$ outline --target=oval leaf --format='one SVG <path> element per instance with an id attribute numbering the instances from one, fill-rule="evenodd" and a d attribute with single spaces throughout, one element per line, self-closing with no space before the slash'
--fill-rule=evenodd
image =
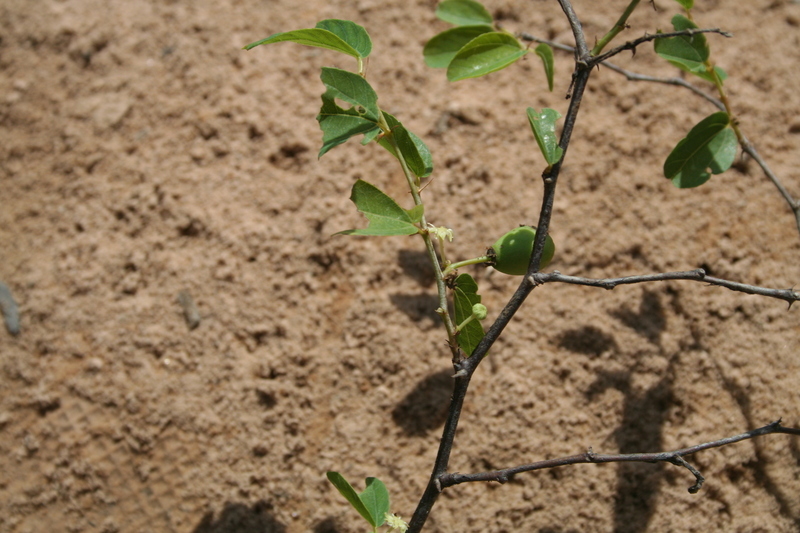
<path id="1" fill-rule="evenodd" d="M 333 68 L 323 67 L 321 78 L 327 89 L 322 96 L 322 105 L 317 119 L 323 132 L 323 145 L 319 153 L 319 158 L 334 147 L 345 142 L 351 137 L 358 134 L 374 134 L 379 122 L 378 118 L 380 111 L 377 105 L 377 94 L 363 77 L 351 72 Z M 341 108 L 336 102 L 337 98 L 353 105 L 350 109 Z"/>
<path id="2" fill-rule="evenodd" d="M 337 68 L 322 67 L 321 81 L 326 85 L 329 93 L 336 98 L 343 100 L 353 105 L 359 114 L 376 123 L 379 121 L 380 111 L 377 105 L 377 94 L 367 81 L 361 76 L 355 73 Z"/>
<path id="3" fill-rule="evenodd" d="M 357 50 L 346 42 L 340 37 L 328 30 L 315 28 L 316 29 L 304 29 L 274 34 L 264 39 L 249 44 L 244 47 L 246 51 L 260 45 L 289 41 L 304 45 L 324 48 L 344 53 L 351 56 L 358 58 L 360 54 Z"/>
<path id="4" fill-rule="evenodd" d="M 420 138 L 408 130 L 392 115 L 386 112 L 382 112 L 390 129 L 390 133 L 384 136 L 379 142 L 385 148 L 396 157 L 398 157 L 390 140 L 390 136 L 394 138 L 407 165 L 414 175 L 418 177 L 427 177 L 432 173 L 433 167 L 433 163 L 431 154 L 428 148 Z"/>
<path id="5" fill-rule="evenodd" d="M 541 43 L 535 48 L 535 52 L 543 61 L 545 72 L 547 78 L 549 91 L 552 92 L 554 85 L 554 55 L 551 47 L 545 43 Z"/>
<path id="6" fill-rule="evenodd" d="M 372 518 L 371 524 L 375 527 L 380 527 L 385 521 L 385 515 L 389 512 L 390 506 L 389 494 L 383 482 L 373 477 L 368 477 L 366 480 L 366 489 L 358 495 L 360 499 L 369 512 Z"/>
<path id="7" fill-rule="evenodd" d="M 461 26 L 447 30 L 433 37 L 424 47 L 423 52 L 425 63 L 432 68 L 446 68 L 459 51 L 463 47 L 472 40 L 482 34 L 492 32 L 493 28 L 488 25 L 474 25 L 470 26 Z"/>
<path id="8" fill-rule="evenodd" d="M 404 235 L 411 235 L 419 232 L 419 228 L 413 224 L 417 214 L 412 208 L 411 213 L 403 209 L 390 197 L 374 186 L 362 180 L 358 180 L 352 188 L 350 198 L 356 206 L 359 212 L 363 213 L 369 221 L 368 227 L 363 229 L 356 229 L 341 231 L 336 234 L 349 235 L 389 236 Z"/>
<path id="9" fill-rule="evenodd" d="M 537 143 L 548 165 L 551 166 L 557 163 L 561 158 L 563 154 L 563 150 L 558 144 L 558 140 L 556 134 L 556 121 L 562 116 L 557 111 L 549 108 L 544 108 L 541 112 L 537 112 L 534 108 L 529 107 L 527 110 L 527 115 Z"/>
<path id="10" fill-rule="evenodd" d="M 361 58 L 366 58 L 372 52 L 372 42 L 365 28 L 351 21 L 338 19 L 327 19 L 317 23 L 315 28 L 326 30 L 334 34 L 340 38 L 355 50 Z"/>
<path id="11" fill-rule="evenodd" d="M 461 274 L 455 279 L 454 298 L 454 304 L 455 320 L 456 324 L 461 324 L 472 315 L 474 304 L 481 303 L 481 296 L 477 294 L 478 286 L 474 279 L 468 274 Z M 457 341 L 459 346 L 469 357 L 485 335 L 482 324 L 479 320 L 472 320 L 459 331 L 457 337 Z"/>
<path id="12" fill-rule="evenodd" d="M 694 4 L 693 0 L 675 0 L 675 1 L 688 11 L 688 10 L 692 9 Z"/>
<path id="13" fill-rule="evenodd" d="M 436 16 L 442 20 L 458 26 L 479 25 L 490 25 L 494 22 L 491 15 L 482 4 L 474 0 L 445 0 L 438 5 L 436 11 Z"/>
<path id="14" fill-rule="evenodd" d="M 482 76 L 502 69 L 510 65 L 526 54 L 527 52 L 515 37 L 506 33 L 498 32 L 489 32 L 481 35 L 472 40 L 459 51 L 450 63 L 447 72 L 448 80 L 455 81 Z"/>
<path id="15" fill-rule="evenodd" d="M 729 126 L 729 116 L 723 112 L 719 112 L 707 117 L 695 126 L 676 146 L 670 154 L 664 164 L 664 174 L 677 188 L 691 188 L 701 185 L 710 179 L 711 174 L 718 174 L 730 168 L 737 152 L 738 142 L 735 134 Z"/>
<path id="16" fill-rule="evenodd" d="M 379 524 L 375 523 L 370 512 L 367 507 L 361 499 L 359 495 L 346 479 L 342 475 L 337 472 L 329 471 L 326 475 L 329 480 L 345 498 L 351 505 L 373 527 L 378 527 Z"/>
<path id="17" fill-rule="evenodd" d="M 708 81 L 713 81 L 713 75 L 709 73 L 706 63 L 710 54 L 710 50 L 704 34 L 694 34 L 696 35 L 656 39 L 654 43 L 654 48 L 657 54 L 674 66 Z M 697 25 L 687 18 L 681 15 L 675 15 L 671 21 L 676 32 L 689 29 L 696 29 Z M 719 69 L 717 74 L 723 73 L 721 79 L 725 78 L 724 72 Z"/>

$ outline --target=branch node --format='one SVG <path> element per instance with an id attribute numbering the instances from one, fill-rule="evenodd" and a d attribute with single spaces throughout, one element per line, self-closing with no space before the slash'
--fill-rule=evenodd
<path id="1" fill-rule="evenodd" d="M 668 460 L 677 466 L 682 466 L 686 468 L 695 476 L 696 480 L 695 484 L 688 488 L 688 492 L 691 494 L 696 494 L 701 488 L 705 480 L 705 479 L 700 472 L 686 461 L 680 456 L 675 456 Z"/>
<path id="2" fill-rule="evenodd" d="M 440 478 L 437 477 L 434 481 L 434 485 L 438 492 L 441 493 L 443 489 L 442 486 L 440 479 Z"/>
<path id="3" fill-rule="evenodd" d="M 593 450 L 593 447 L 590 446 L 584 455 L 587 461 L 592 462 L 596 461 L 595 460 L 596 455 Z"/>

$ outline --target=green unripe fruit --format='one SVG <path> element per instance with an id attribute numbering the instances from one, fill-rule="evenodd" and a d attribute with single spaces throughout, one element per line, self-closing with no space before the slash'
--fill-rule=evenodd
<path id="1" fill-rule="evenodd" d="M 479 303 L 475 303 L 472 308 L 472 312 L 476 319 L 480 321 L 484 320 L 487 317 L 488 311 L 485 305 Z"/>
<path id="2" fill-rule="evenodd" d="M 510 231 L 498 239 L 492 247 L 486 253 L 493 258 L 492 266 L 500 272 L 511 275 L 522 275 L 526 274 L 533 248 L 536 232 L 531 226 L 521 226 Z M 555 251 L 555 246 L 552 239 L 548 234 L 540 263 L 540 269 L 545 268 L 553 258 Z"/>

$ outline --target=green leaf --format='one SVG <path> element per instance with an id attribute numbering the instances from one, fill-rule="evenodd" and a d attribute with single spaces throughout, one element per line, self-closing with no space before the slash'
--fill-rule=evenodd
<path id="1" fill-rule="evenodd" d="M 323 67 L 321 78 L 327 89 L 322 96 L 322 105 L 317 119 L 323 132 L 323 145 L 319 153 L 319 158 L 334 147 L 347 141 L 350 137 L 360 134 L 373 134 L 378 125 L 378 118 L 380 111 L 377 105 L 377 94 L 363 77 L 348 71 L 333 68 Z M 336 104 L 336 99 L 342 100 L 353 105 L 350 109 L 345 109 Z"/>
<path id="2" fill-rule="evenodd" d="M 380 144 L 396 157 L 397 155 L 390 139 L 394 138 L 407 165 L 414 175 L 420 177 L 427 177 L 432 173 L 433 167 L 433 163 L 431 154 L 428 148 L 420 138 L 408 130 L 392 115 L 383 111 L 383 115 L 391 131 L 378 141 Z"/>
<path id="3" fill-rule="evenodd" d="M 535 52 L 543 61 L 545 72 L 548 82 L 549 91 L 552 92 L 554 85 L 554 55 L 551 47 L 545 43 L 541 43 L 535 48 Z"/>
<path id="4" fill-rule="evenodd" d="M 366 477 L 366 489 L 358 495 L 360 499 L 369 512 L 372 518 L 371 524 L 375 527 L 380 527 L 385 521 L 385 516 L 388 512 L 390 508 L 390 503 L 389 494 L 383 482 L 373 477 Z"/>
<path id="5" fill-rule="evenodd" d="M 372 185 L 360 179 L 353 185 L 350 198 L 356 206 L 359 212 L 363 213 L 369 221 L 367 228 L 347 230 L 339 232 L 336 234 L 349 235 L 388 236 L 403 235 L 411 235 L 419 232 L 419 228 L 413 224 L 417 214 L 412 208 L 413 215 L 401 207 L 390 197 Z"/>
<path id="6" fill-rule="evenodd" d="M 683 7 L 687 11 L 693 8 L 694 2 L 693 0 L 674 0 Z"/>
<path id="7" fill-rule="evenodd" d="M 358 513 L 373 527 L 378 527 L 373 518 L 369 509 L 362 500 L 359 495 L 346 479 L 337 472 L 329 471 L 326 475 L 329 480 L 338 490 Z"/>
<path id="8" fill-rule="evenodd" d="M 424 211 L 424 204 L 419 204 L 412 208 L 406 211 L 414 224 L 416 224 L 421 222 Z"/>
<path id="9" fill-rule="evenodd" d="M 367 81 L 361 76 L 355 73 L 337 68 L 322 67 L 321 79 L 333 96 L 351 104 L 355 107 L 359 114 L 376 123 L 379 121 L 380 111 L 377 105 L 377 94 Z"/>
<path id="10" fill-rule="evenodd" d="M 530 107 L 527 110 L 527 115 L 537 143 L 548 165 L 551 166 L 557 163 L 561 158 L 563 154 L 563 150 L 558 144 L 558 140 L 556 134 L 556 121 L 562 116 L 557 111 L 549 108 L 544 108 L 541 112 L 537 112 L 534 108 Z"/>
<path id="11" fill-rule="evenodd" d="M 361 58 L 366 58 L 372 52 L 372 42 L 365 28 L 351 21 L 338 19 L 327 19 L 317 23 L 315 28 L 326 30 L 336 35 L 357 51 Z"/>
<path id="12" fill-rule="evenodd" d="M 454 299 L 455 323 L 460 324 L 472 315 L 472 309 L 474 304 L 481 303 L 481 296 L 477 294 L 478 286 L 474 279 L 468 274 L 461 274 L 455 279 Z M 485 335 L 481 322 L 477 320 L 472 320 L 461 329 L 457 336 L 457 341 L 459 346 L 469 357 Z"/>
<path id="13" fill-rule="evenodd" d="M 442 20 L 458 26 L 481 25 L 490 25 L 494 22 L 491 15 L 482 4 L 474 0 L 445 0 L 438 5 L 436 11 L 436 16 Z"/>
<path id="14" fill-rule="evenodd" d="M 687 136 L 680 141 L 670 154 L 664 164 L 664 174 L 677 188 L 691 188 L 701 185 L 710 179 L 711 174 L 718 174 L 730 168 L 736 156 L 738 143 L 735 133 L 729 126 L 730 120 L 728 115 L 722 111 L 708 116 L 691 129 Z"/>
<path id="15" fill-rule="evenodd" d="M 372 50 L 372 43 L 365 29 L 361 26 L 350 21 L 335 19 L 327 19 L 319 22 L 314 29 L 304 29 L 274 34 L 264 39 L 246 45 L 243 49 L 248 50 L 260 45 L 287 41 L 310 46 L 324 48 L 344 53 L 357 58 L 366 58 Z"/>
<path id="16" fill-rule="evenodd" d="M 449 64 L 447 72 L 448 80 L 455 81 L 482 76 L 502 69 L 512 64 L 528 52 L 513 35 L 501 32 L 490 32 L 480 35 L 471 41 L 460 50 Z"/>
<path id="17" fill-rule="evenodd" d="M 654 48 L 657 54 L 674 66 L 708 81 L 714 82 L 713 75 L 709 72 L 706 63 L 710 54 L 710 50 L 704 34 L 694 34 L 696 35 L 656 39 L 654 43 Z M 676 32 L 690 29 L 698 28 L 692 21 L 681 15 L 675 15 L 671 21 Z M 724 80 L 727 76 L 722 69 L 715 67 L 716 74 L 720 76 L 720 80 Z"/>
<path id="18" fill-rule="evenodd" d="M 470 26 L 461 26 L 449 29 L 433 37 L 424 47 L 423 52 L 425 63 L 432 68 L 446 68 L 461 48 L 475 38 L 482 34 L 492 32 L 493 28 L 488 25 L 472 25 Z"/>
<path id="19" fill-rule="evenodd" d="M 322 105 L 317 119 L 323 132 L 323 144 L 318 156 L 321 157 L 334 147 L 344 143 L 354 135 L 371 133 L 376 127 L 376 123 L 359 114 L 356 108 L 344 109 L 335 104 L 335 92 L 329 91 L 322 95 Z"/>

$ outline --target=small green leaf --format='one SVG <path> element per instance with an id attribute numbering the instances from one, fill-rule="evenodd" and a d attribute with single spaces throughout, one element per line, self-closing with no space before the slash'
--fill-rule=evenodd
<path id="1" fill-rule="evenodd" d="M 687 136 L 680 141 L 670 154 L 664 164 L 664 174 L 677 188 L 691 188 L 701 185 L 710 179 L 711 174 L 718 174 L 730 168 L 737 152 L 738 142 L 735 133 L 729 126 L 729 116 L 723 112 L 718 112 L 707 117 L 691 129 Z"/>
<path id="2" fill-rule="evenodd" d="M 534 108 L 530 107 L 527 110 L 527 115 L 537 143 L 548 165 L 551 166 L 557 163 L 561 158 L 563 154 L 563 150 L 558 144 L 558 140 L 555 132 L 556 128 L 556 121 L 562 116 L 557 111 L 549 108 L 544 108 L 541 112 L 537 112 Z"/>
<path id="3" fill-rule="evenodd" d="M 383 482 L 373 477 L 366 477 L 366 489 L 358 495 L 360 499 L 369 512 L 372 518 L 371 524 L 375 527 L 380 527 L 385 521 L 385 516 L 388 512 L 390 508 L 390 504 L 389 493 Z"/>
<path id="4" fill-rule="evenodd" d="M 327 19 L 317 23 L 315 28 L 326 30 L 336 35 L 357 51 L 361 58 L 366 58 L 372 52 L 372 42 L 365 28 L 351 21 L 336 19 Z"/>
<path id="5" fill-rule="evenodd" d="M 319 158 L 334 147 L 345 142 L 351 137 L 358 134 L 373 135 L 378 127 L 378 118 L 380 111 L 377 105 L 377 94 L 363 77 L 348 71 L 333 68 L 323 67 L 321 78 L 327 89 L 322 96 L 322 105 L 317 119 L 323 132 L 323 145 L 319 153 Z M 336 99 L 342 100 L 353 105 L 350 109 L 345 109 L 336 104 Z"/>
<path id="6" fill-rule="evenodd" d="M 477 294 L 478 286 L 474 279 L 468 274 L 461 274 L 455 279 L 454 298 L 455 324 L 461 324 L 472 315 L 474 305 L 481 302 L 481 296 Z M 485 335 L 481 322 L 477 320 L 472 320 L 461 329 L 457 336 L 457 341 L 459 346 L 469 357 Z"/>
<path id="7" fill-rule="evenodd" d="M 461 48 L 448 66 L 447 75 L 448 80 L 455 81 L 482 76 L 502 69 L 512 64 L 528 52 L 513 35 L 501 32 L 490 32 L 480 35 Z"/>
<path id="8" fill-rule="evenodd" d="M 243 49 L 248 50 L 260 45 L 287 41 L 309 46 L 324 48 L 344 53 L 357 58 L 366 58 L 372 50 L 372 44 L 368 34 L 362 26 L 350 21 L 335 19 L 322 20 L 312 29 L 304 29 L 274 34 L 264 39 L 246 45 Z"/>
<path id="9" fill-rule="evenodd" d="M 424 204 L 419 204 L 412 208 L 406 211 L 414 224 L 416 224 L 421 222 L 424 212 Z"/>
<path id="10" fill-rule="evenodd" d="M 674 0 L 683 7 L 687 11 L 693 8 L 694 2 L 693 0 Z"/>
<path id="11" fill-rule="evenodd" d="M 375 122 L 359 114 L 356 108 L 344 109 L 335 104 L 335 92 L 329 91 L 322 95 L 322 105 L 317 119 L 323 132 L 323 144 L 318 155 L 320 158 L 331 149 L 345 142 L 353 136 L 360 134 L 370 134 L 377 126 Z"/>
<path id="12" fill-rule="evenodd" d="M 543 61 L 545 72 L 548 82 L 549 91 L 552 92 L 554 85 L 554 55 L 551 47 L 545 43 L 541 43 L 535 48 L 535 52 Z"/>
<path id="13" fill-rule="evenodd" d="M 656 39 L 654 43 L 654 48 L 657 54 L 674 66 L 708 81 L 714 81 L 713 76 L 708 70 L 706 63 L 710 54 L 710 50 L 704 34 L 694 34 L 696 35 Z M 687 18 L 681 15 L 675 15 L 672 20 L 675 31 L 680 31 L 697 28 L 697 25 Z M 714 68 L 722 81 L 727 77 L 722 69 Z"/>
<path id="14" fill-rule="evenodd" d="M 346 479 L 337 472 L 329 471 L 326 475 L 329 480 L 338 490 L 358 513 L 373 527 L 378 527 L 373 518 L 370 511 L 362 500 L 359 495 Z"/>
<path id="15" fill-rule="evenodd" d="M 376 126 L 371 130 L 365 133 L 363 138 L 361 142 L 362 145 L 366 145 L 373 141 L 380 135 L 382 131 L 380 127 Z"/>
<path id="16" fill-rule="evenodd" d="M 368 220 L 368 227 L 363 229 L 356 229 L 341 231 L 336 234 L 349 235 L 389 236 L 404 235 L 411 235 L 419 232 L 419 228 L 413 222 L 418 213 L 411 209 L 412 214 L 401 207 L 390 197 L 372 185 L 360 179 L 353 185 L 350 198 L 356 206 L 359 212 L 363 213 Z"/>
<path id="17" fill-rule="evenodd" d="M 482 4 L 474 0 L 445 0 L 437 6 L 436 12 L 436 16 L 442 20 L 458 26 L 481 25 L 490 25 L 494 22 L 491 15 Z"/>
<path id="18" fill-rule="evenodd" d="M 426 64 L 433 68 L 446 68 L 461 48 L 475 38 L 482 34 L 492 32 L 493 28 L 488 25 L 474 25 L 470 26 L 461 26 L 449 29 L 435 36 L 427 42 L 423 50 L 424 59 Z"/>
<path id="19" fill-rule="evenodd" d="M 366 79 L 355 73 L 337 68 L 323 67 L 321 77 L 322 81 L 334 97 L 352 104 L 359 114 L 376 123 L 379 121 L 380 111 L 377 105 L 378 96 Z"/>
<path id="20" fill-rule="evenodd" d="M 394 138 L 410 170 L 418 177 L 427 177 L 432 173 L 433 167 L 433 163 L 431 154 L 428 148 L 420 138 L 408 130 L 392 115 L 383 111 L 383 115 L 391 131 L 378 141 L 380 144 L 396 157 L 397 155 L 391 142 L 391 138 Z"/>

